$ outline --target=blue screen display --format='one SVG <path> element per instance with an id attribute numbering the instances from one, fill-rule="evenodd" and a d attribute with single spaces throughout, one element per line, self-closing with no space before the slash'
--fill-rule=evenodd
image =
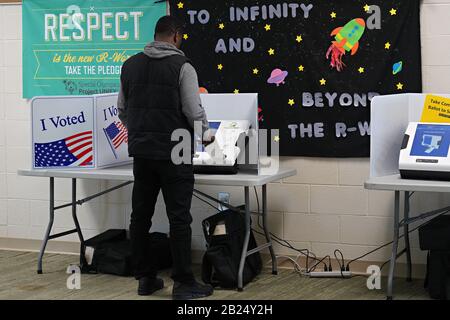
<path id="1" fill-rule="evenodd" d="M 219 129 L 221 122 L 209 122 L 209 126 L 210 130 L 214 130 L 217 131 Z"/>
<path id="2" fill-rule="evenodd" d="M 410 155 L 412 156 L 431 157 L 447 157 L 449 152 L 450 140 L 450 125 L 442 125 L 418 124 L 417 126 L 413 144 Z"/>

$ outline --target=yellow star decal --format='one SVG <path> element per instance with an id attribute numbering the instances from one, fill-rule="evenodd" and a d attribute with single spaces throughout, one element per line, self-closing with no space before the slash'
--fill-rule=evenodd
<path id="1" fill-rule="evenodd" d="M 331 12 L 330 16 L 331 16 L 332 19 L 336 18 L 337 16 L 336 12 Z"/>
<path id="2" fill-rule="evenodd" d="M 363 73 L 365 72 L 365 69 L 362 67 L 361 66 L 358 70 L 358 72 L 362 74 Z"/>
<path id="3" fill-rule="evenodd" d="M 397 14 L 397 10 L 393 8 L 390 10 L 391 17 L 392 16 L 393 16 Z"/>
<path id="4" fill-rule="evenodd" d="M 303 72 L 305 68 L 304 67 L 303 65 L 300 65 L 298 68 L 299 71 L 302 72 Z"/>
<path id="5" fill-rule="evenodd" d="M 259 73 L 259 70 L 256 68 L 253 69 L 253 74 L 256 75 Z"/>
<path id="6" fill-rule="evenodd" d="M 188 34 L 184 34 L 183 37 L 184 40 L 186 40 L 190 37 L 189 36 Z"/>
<path id="7" fill-rule="evenodd" d="M 326 86 L 326 81 L 323 77 L 320 81 L 320 85 L 324 86 L 325 84 Z"/>
<path id="8" fill-rule="evenodd" d="M 389 50 L 391 46 L 390 42 L 386 42 L 385 45 L 385 49 Z"/>
<path id="9" fill-rule="evenodd" d="M 184 7 L 184 3 L 182 2 L 180 2 L 177 4 L 178 8 L 179 9 L 183 9 Z"/>
<path id="10" fill-rule="evenodd" d="M 220 72 L 223 68 L 223 65 L 221 64 L 220 63 L 217 67 L 219 71 L 220 69 Z"/>
<path id="11" fill-rule="evenodd" d="M 271 25 L 270 24 L 266 24 L 264 28 L 265 28 L 266 31 L 270 31 L 271 29 Z"/>
<path id="12" fill-rule="evenodd" d="M 234 94 L 239 94 L 239 89 L 235 89 L 234 92 Z"/>
<path id="13" fill-rule="evenodd" d="M 370 8 L 371 7 L 367 4 L 363 7 L 365 12 L 369 12 Z"/>
<path id="14" fill-rule="evenodd" d="M 291 107 L 292 106 L 295 104 L 295 100 L 293 99 L 289 99 L 288 103 Z"/>
<path id="15" fill-rule="evenodd" d="M 225 27 L 226 26 L 222 23 L 220 23 L 218 27 L 219 29 L 223 30 Z"/>
<path id="16" fill-rule="evenodd" d="M 303 41 L 302 37 L 303 36 L 299 35 L 296 37 L 296 40 L 299 44 L 302 40 Z"/>
<path id="17" fill-rule="evenodd" d="M 274 142 L 279 142 L 280 141 L 280 137 L 279 136 L 275 136 L 274 138 Z"/>
<path id="18" fill-rule="evenodd" d="M 275 54 L 275 50 L 272 48 L 271 47 L 268 51 L 269 55 L 274 55 Z"/>
<path id="19" fill-rule="evenodd" d="M 400 82 L 395 86 L 397 86 L 397 90 L 403 90 L 404 85 Z"/>

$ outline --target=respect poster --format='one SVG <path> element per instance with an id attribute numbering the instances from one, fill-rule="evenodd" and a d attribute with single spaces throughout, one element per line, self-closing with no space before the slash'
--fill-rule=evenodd
<path id="1" fill-rule="evenodd" d="M 419 0 L 313 0 L 286 1 L 280 0 L 170 0 L 171 14 L 183 20 L 186 26 L 182 48 L 197 69 L 201 86 L 211 93 L 259 93 L 260 127 L 280 130 L 280 136 L 275 138 L 280 144 L 280 154 L 286 156 L 355 157 L 365 157 L 369 155 L 371 126 L 370 113 L 372 98 L 378 95 L 421 92 L 421 60 Z"/>
<path id="2" fill-rule="evenodd" d="M 155 24 L 159 18 L 167 13 L 167 3 L 144 0 L 116 0 L 112 1 L 100 0 L 23 0 L 23 98 L 31 98 L 35 96 L 74 95 L 85 95 L 118 92 L 120 83 L 121 66 L 129 57 L 141 51 L 147 43 L 153 40 Z"/>

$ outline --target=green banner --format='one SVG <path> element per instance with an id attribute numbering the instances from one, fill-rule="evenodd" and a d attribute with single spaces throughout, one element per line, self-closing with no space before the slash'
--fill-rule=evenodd
<path id="1" fill-rule="evenodd" d="M 46 95 L 86 95 L 117 92 L 120 85 L 121 66 L 128 57 L 142 51 L 145 45 L 153 39 L 155 25 L 158 19 L 167 14 L 167 5 L 165 1 L 155 3 L 155 0 L 116 0 L 112 1 L 102 0 L 23 0 L 23 98 Z"/>

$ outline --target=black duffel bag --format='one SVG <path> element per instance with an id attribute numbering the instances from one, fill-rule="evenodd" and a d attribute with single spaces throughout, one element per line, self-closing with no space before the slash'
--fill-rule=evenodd
<path id="1" fill-rule="evenodd" d="M 92 263 L 88 264 L 86 262 L 83 266 L 82 271 L 86 273 L 98 273 L 111 274 L 121 276 L 133 276 L 131 243 L 127 236 L 126 230 L 109 230 L 99 235 L 84 242 L 85 246 L 93 249 Z M 149 254 L 156 260 L 157 264 L 158 270 L 166 269 L 172 267 L 172 259 L 168 235 L 161 233 L 149 233 L 148 240 L 150 243 L 150 250 Z"/>
<path id="2" fill-rule="evenodd" d="M 238 283 L 238 272 L 245 235 L 245 218 L 243 214 L 230 210 L 226 210 L 208 218 L 202 222 L 203 229 L 207 244 L 207 250 L 204 255 L 202 266 L 202 278 L 203 282 L 218 287 L 231 289 L 237 287 Z M 243 275 L 243 284 L 245 285 L 253 280 L 262 271 L 262 259 L 258 252 L 247 257 L 244 268 Z M 253 233 L 251 233 L 248 247 L 248 251 L 257 247 Z"/>

